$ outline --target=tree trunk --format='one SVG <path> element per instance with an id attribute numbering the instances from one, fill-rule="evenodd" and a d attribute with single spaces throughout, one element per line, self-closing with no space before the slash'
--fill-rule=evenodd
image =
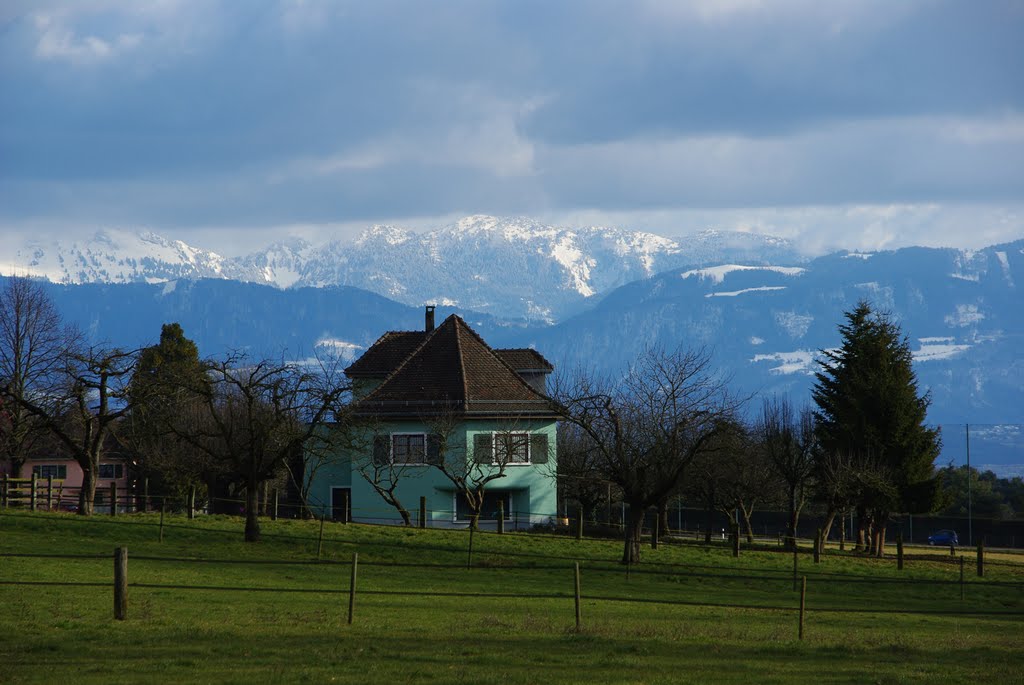
<path id="1" fill-rule="evenodd" d="M 831 529 L 837 514 L 836 510 L 830 508 L 827 514 L 824 526 L 823 525 L 822 531 L 821 544 L 824 545 L 824 541 L 828 539 L 830 534 Z"/>
<path id="2" fill-rule="evenodd" d="M 412 523 L 410 513 L 406 509 L 399 507 L 398 510 L 405 526 L 410 527 L 412 526 Z"/>
<path id="3" fill-rule="evenodd" d="M 260 539 L 260 526 L 258 512 L 259 488 L 258 483 L 251 481 L 246 489 L 246 505 L 245 542 L 258 542 Z"/>
<path id="4" fill-rule="evenodd" d="M 670 529 L 668 505 L 668 499 L 659 503 L 657 512 L 658 518 L 658 528 L 661 537 L 666 537 L 669 535 Z"/>
<path id="5" fill-rule="evenodd" d="M 788 502 L 788 514 L 786 542 L 787 549 L 795 549 L 796 545 L 796 536 L 798 516 L 796 486 L 790 486 Z"/>
<path id="6" fill-rule="evenodd" d="M 630 503 L 630 511 L 625 533 L 624 548 L 622 563 L 627 564 L 634 564 L 640 562 L 640 551 L 643 523 L 644 523 L 645 511 L 644 507 L 635 503 Z"/>
<path id="7" fill-rule="evenodd" d="M 706 510 L 706 519 L 705 544 L 711 544 L 713 517 L 714 511 L 712 503 L 713 499 L 709 497 Z"/>
<path id="8" fill-rule="evenodd" d="M 744 523 L 746 530 L 746 534 L 748 545 L 754 545 L 754 533 L 752 527 L 751 519 L 753 507 L 749 510 L 741 505 L 740 509 L 742 513 Z"/>
<path id="9" fill-rule="evenodd" d="M 79 506 L 78 515 L 91 516 L 94 512 L 94 506 L 97 481 L 96 474 L 97 476 L 98 465 L 95 469 L 92 465 L 83 465 L 83 480 L 79 495 Z"/>
<path id="10" fill-rule="evenodd" d="M 875 528 L 877 540 L 877 542 L 875 546 L 876 556 L 880 558 L 884 556 L 885 550 L 885 541 L 886 525 L 881 521 L 876 524 Z"/>
<path id="11" fill-rule="evenodd" d="M 854 552 L 863 552 L 867 551 L 866 527 L 867 526 L 866 513 L 864 509 L 858 507 L 857 512 L 857 534 Z"/>

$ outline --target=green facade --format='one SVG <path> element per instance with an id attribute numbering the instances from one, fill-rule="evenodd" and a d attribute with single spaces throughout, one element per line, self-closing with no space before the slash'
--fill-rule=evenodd
<path id="1" fill-rule="evenodd" d="M 520 420 L 511 425 L 508 420 L 482 419 L 465 419 L 447 431 L 448 439 L 443 452 L 448 463 L 459 461 L 480 472 L 496 472 L 500 467 L 475 463 L 474 447 L 478 433 L 492 437 L 492 441 L 510 433 L 547 436 L 547 451 L 539 460 L 532 445 L 529 458 L 531 463 L 505 465 L 503 476 L 487 483 L 484 508 L 479 524 L 482 529 L 496 526 L 496 501 L 500 499 L 505 510 L 505 526 L 508 531 L 554 521 L 557 509 L 555 471 L 557 462 L 556 422 L 552 420 Z M 349 454 L 342 451 L 339 457 L 321 466 L 311 475 L 310 502 L 316 514 L 332 518 L 342 518 L 345 497 L 350 497 L 350 515 L 352 521 L 372 523 L 402 523 L 398 511 L 387 504 L 356 468 L 356 462 L 370 460 L 371 447 Z M 403 507 L 409 511 L 415 525 L 421 497 L 425 498 L 427 525 L 434 527 L 459 527 L 468 525 L 464 507 L 458 506 L 456 487 L 435 465 L 406 465 L 400 469 L 396 494 Z M 372 432 L 380 437 L 395 434 L 430 434 L 438 432 L 426 421 L 394 420 L 379 424 Z M 374 440 L 367 431 L 358 442 L 369 446 Z"/>

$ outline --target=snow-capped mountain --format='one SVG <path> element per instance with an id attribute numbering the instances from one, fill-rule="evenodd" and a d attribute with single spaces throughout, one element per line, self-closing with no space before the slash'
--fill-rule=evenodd
<path id="1" fill-rule="evenodd" d="M 395 226 L 373 226 L 352 241 L 333 241 L 318 247 L 302 240 L 283 241 L 242 257 L 228 258 L 150 233 L 136 234 L 123 231 L 102 231 L 87 241 L 43 243 L 35 241 L 18 250 L 12 262 L 17 272 L 36 274 L 61 283 L 102 283 L 157 282 L 178 279 L 219 278 L 270 285 L 283 288 L 347 285 L 363 288 L 406 304 L 440 303 L 512 318 L 550 323 L 587 306 L 596 296 L 624 284 L 677 266 L 713 264 L 726 260 L 755 264 L 797 261 L 800 257 L 787 241 L 769 236 L 710 230 L 678 241 L 649 233 L 609 227 L 555 227 L 524 218 L 472 216 L 434 231 L 417 233 Z"/>

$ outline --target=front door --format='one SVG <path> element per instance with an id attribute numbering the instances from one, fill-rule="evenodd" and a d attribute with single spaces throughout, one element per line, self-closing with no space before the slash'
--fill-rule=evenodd
<path id="1" fill-rule="evenodd" d="M 344 522 L 351 522 L 351 490 L 347 487 L 331 487 L 331 504 L 332 520 Z"/>

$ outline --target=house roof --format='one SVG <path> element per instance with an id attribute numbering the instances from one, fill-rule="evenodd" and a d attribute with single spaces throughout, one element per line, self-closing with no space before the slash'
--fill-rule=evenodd
<path id="1" fill-rule="evenodd" d="M 537 351 L 533 349 L 523 348 L 517 349 L 494 349 L 493 352 L 504 361 L 510 367 L 518 372 L 529 371 L 548 373 L 554 369 L 553 365 Z"/>
<path id="2" fill-rule="evenodd" d="M 390 331 L 381 336 L 361 357 L 344 370 L 349 377 L 385 377 L 421 345 L 427 333 L 423 331 Z"/>
<path id="3" fill-rule="evenodd" d="M 457 315 L 451 315 L 431 332 L 419 333 L 421 343 L 395 366 L 380 385 L 354 405 L 358 413 L 393 416 L 436 416 L 446 414 L 484 416 L 553 416 L 549 399 L 524 380 L 502 355 L 490 348 L 476 332 Z M 400 332 L 395 339 L 386 334 L 346 371 L 350 375 L 370 375 L 368 371 L 378 371 L 413 339 L 412 335 Z M 538 359 L 520 355 L 534 367 Z"/>

